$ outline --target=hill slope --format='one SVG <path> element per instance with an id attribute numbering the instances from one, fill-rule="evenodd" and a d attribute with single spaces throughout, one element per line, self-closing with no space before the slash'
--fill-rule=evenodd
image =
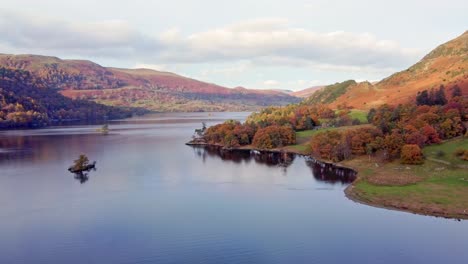
<path id="1" fill-rule="evenodd" d="M 349 87 L 358 84 L 353 80 L 348 80 L 346 81 L 326 86 L 323 88 L 315 92 L 309 97 L 303 101 L 304 103 L 309 104 L 328 104 L 333 102 L 339 97 L 345 93 L 347 92 Z"/>
<path id="2" fill-rule="evenodd" d="M 133 114 L 145 113 L 147 111 L 140 109 L 129 109 L 102 105 L 92 102 L 81 100 L 73 100 L 62 95 L 55 89 L 49 88 L 41 79 L 34 76 L 29 71 L 8 69 L 0 67 L 0 129 L 5 128 L 29 128 L 42 127 L 54 123 L 68 121 L 80 121 L 95 122 L 104 121 L 108 119 L 117 119 L 129 117 Z"/>
<path id="3" fill-rule="evenodd" d="M 367 82 L 353 85 L 349 87 L 346 92 L 334 100 L 331 105 L 336 106 L 343 103 L 361 109 L 368 109 L 384 103 L 394 104 L 406 102 L 413 99 L 417 92 L 437 87 L 443 84 L 448 92 L 456 84 L 461 88 L 464 95 L 468 95 L 468 30 L 464 34 L 446 43 L 441 45 L 432 51 L 416 64 L 405 70 L 394 74 L 373 85 Z"/>
<path id="4" fill-rule="evenodd" d="M 12 55 L 0 54 L 0 66 L 13 69 L 18 69 L 30 71 L 34 75 L 44 80 L 49 86 L 58 88 L 63 95 L 72 98 L 88 99 L 105 104 L 119 106 L 135 106 L 157 111 L 203 111 L 252 110 L 271 105 L 282 105 L 300 101 L 296 97 L 277 91 L 273 91 L 242 89 L 232 89 L 184 77 L 176 74 L 145 69 L 129 69 L 107 68 L 89 61 L 77 60 L 64 60 L 54 57 L 31 55 Z"/>

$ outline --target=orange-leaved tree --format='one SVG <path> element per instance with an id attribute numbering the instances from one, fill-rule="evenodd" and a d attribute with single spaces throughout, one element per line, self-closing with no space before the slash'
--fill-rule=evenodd
<path id="1" fill-rule="evenodd" d="M 264 149 L 270 149 L 284 146 L 294 144 L 296 143 L 296 138 L 294 130 L 289 126 L 278 126 L 274 125 L 263 128 L 258 129 L 253 138 L 252 145 L 257 148 Z"/>
<path id="2" fill-rule="evenodd" d="M 423 155 L 421 150 L 419 146 L 415 144 L 407 144 L 402 147 L 401 152 L 401 163 L 406 164 L 421 164 L 424 162 L 423 159 Z"/>

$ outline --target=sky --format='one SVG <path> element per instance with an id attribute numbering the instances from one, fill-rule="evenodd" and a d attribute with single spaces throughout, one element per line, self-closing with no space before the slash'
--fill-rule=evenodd
<path id="1" fill-rule="evenodd" d="M 0 0 L 0 53 L 17 54 L 35 54 L 55 56 L 66 59 L 88 59 L 104 66 L 128 68 L 148 68 L 171 72 L 228 87 L 242 86 L 246 88 L 299 90 L 313 86 L 333 83 L 350 79 L 376 81 L 409 67 L 438 45 L 458 36 L 468 29 L 468 0 L 425 1 L 415 0 L 400 1 L 360 0 L 347 1 L 327 0 L 239 0 L 233 1 L 211 0 L 185 1 L 177 0 L 165 1 L 83 0 L 77 1 L 55 0 Z"/>

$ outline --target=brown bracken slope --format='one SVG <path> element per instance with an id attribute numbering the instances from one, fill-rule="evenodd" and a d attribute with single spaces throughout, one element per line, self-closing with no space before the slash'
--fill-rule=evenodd
<path id="1" fill-rule="evenodd" d="M 330 106 L 335 106 L 345 103 L 349 106 L 360 109 L 368 109 L 385 103 L 392 104 L 403 103 L 414 99 L 417 92 L 433 88 L 438 88 L 441 84 L 445 87 L 448 95 L 450 95 L 450 90 L 454 85 L 458 85 L 462 90 L 463 95 L 468 95 L 468 30 L 464 34 L 446 43 L 441 45 L 432 51 L 417 63 L 406 70 L 396 73 L 375 84 L 371 84 L 367 82 L 354 85 L 349 87 L 346 92 L 335 100 Z"/>

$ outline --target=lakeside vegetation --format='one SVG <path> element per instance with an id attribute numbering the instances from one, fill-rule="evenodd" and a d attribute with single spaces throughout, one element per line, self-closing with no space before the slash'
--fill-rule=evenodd
<path id="1" fill-rule="evenodd" d="M 437 92 L 431 92 L 433 98 L 422 102 L 418 99 L 417 104 L 413 103 L 402 104 L 395 106 L 385 104 L 366 112 L 350 109 L 344 106 L 336 110 L 331 109 L 325 105 L 291 105 L 284 107 L 271 107 L 250 115 L 243 124 L 231 120 L 207 129 L 202 136 L 207 143 L 232 148 L 250 145 L 255 148 L 266 149 L 271 149 L 294 145 L 310 144 L 311 152 L 319 158 L 336 162 L 362 155 L 374 155 L 386 161 L 391 161 L 404 157 L 403 163 L 416 164 L 421 162 L 422 154 L 421 149 L 426 146 L 463 135 L 466 131 L 464 124 L 468 119 L 468 99 L 460 95 L 458 90 L 453 90 L 449 100 L 446 96 L 442 86 Z M 287 135 L 292 140 L 280 140 L 282 132 Z M 369 124 L 361 125 L 364 113 Z M 310 136 L 309 143 L 303 140 Z M 293 136 L 292 131 L 296 132 Z M 301 149 L 305 147 L 296 147 Z"/>
<path id="2" fill-rule="evenodd" d="M 468 184 L 467 169 L 468 161 L 464 160 L 468 145 L 466 124 L 468 120 L 468 98 L 462 95 L 459 89 L 451 89 L 448 96 L 443 86 L 437 90 L 427 91 L 421 100 L 421 93 L 417 95 L 415 101 L 394 106 L 385 104 L 366 112 L 342 106 L 334 110 L 325 105 L 290 105 L 286 107 L 267 108 L 248 117 L 245 123 L 230 121 L 208 128 L 202 136 L 205 144 L 222 146 L 226 148 L 245 148 L 271 150 L 311 155 L 321 160 L 332 162 L 356 169 L 359 173 L 359 178 L 346 192 L 350 198 L 367 204 L 439 216 L 468 218 L 465 207 L 468 202 L 467 190 Z"/>

